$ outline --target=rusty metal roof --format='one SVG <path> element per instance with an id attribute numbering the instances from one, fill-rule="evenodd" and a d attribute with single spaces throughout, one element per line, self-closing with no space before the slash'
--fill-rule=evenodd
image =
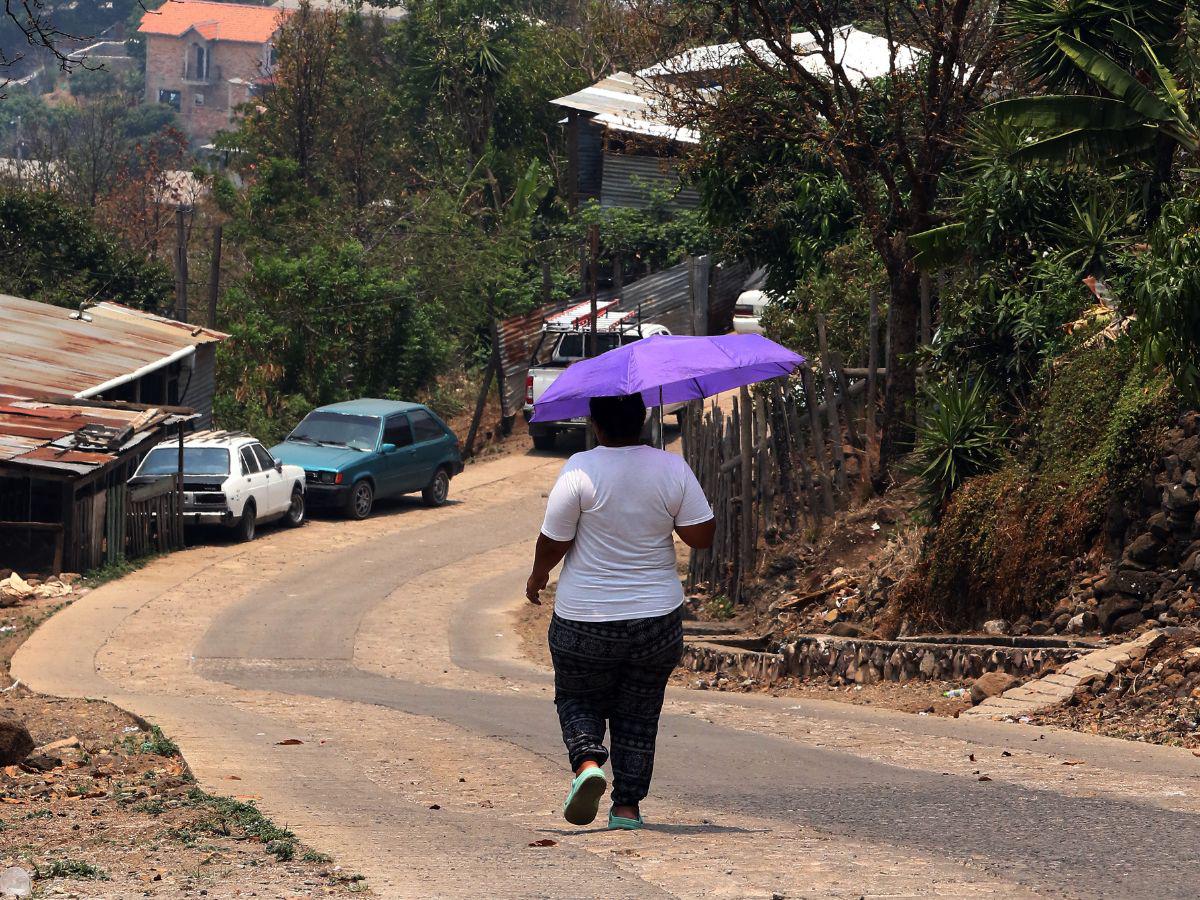
<path id="1" fill-rule="evenodd" d="M 103 468 L 144 443 L 153 440 L 162 428 L 192 418 L 190 410 L 61 398 L 50 400 L 40 400 L 0 391 L 0 469 L 18 469 L 29 475 L 48 474 L 83 476 Z M 121 435 L 111 447 L 103 448 L 81 438 L 78 433 L 87 426 L 103 426 L 117 431 Z"/>
<path id="2" fill-rule="evenodd" d="M 70 309 L 0 294 L 0 391 L 27 397 L 77 396 L 123 376 L 160 367 L 190 348 L 223 340 L 227 334 L 110 303 L 103 303 L 87 308 L 82 315 Z"/>

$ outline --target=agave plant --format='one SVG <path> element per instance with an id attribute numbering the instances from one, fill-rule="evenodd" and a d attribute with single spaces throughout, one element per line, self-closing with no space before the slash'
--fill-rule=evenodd
<path id="1" fill-rule="evenodd" d="M 926 506 L 937 516 L 942 511 L 952 494 L 968 478 L 994 470 L 1001 459 L 1007 430 L 995 421 L 993 415 L 992 392 L 985 380 L 978 379 L 969 385 L 950 382 L 930 385 L 925 389 L 926 409 L 918 427 L 917 443 L 911 466 L 921 479 Z"/>

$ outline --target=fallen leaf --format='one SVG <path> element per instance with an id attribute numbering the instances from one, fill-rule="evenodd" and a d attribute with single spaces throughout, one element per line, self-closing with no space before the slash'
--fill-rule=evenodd
<path id="1" fill-rule="evenodd" d="M 978 781 L 983 782 L 989 782 L 993 780 L 987 775 L 982 775 L 978 777 Z"/>
<path id="2" fill-rule="evenodd" d="M 228 780 L 232 780 L 239 781 L 243 779 L 239 776 L 233 775 L 226 776 L 227 781 Z"/>
<path id="3" fill-rule="evenodd" d="M 304 744 L 302 740 L 293 738 L 289 738 L 275 743 L 278 746 L 292 746 Z"/>
<path id="4" fill-rule="evenodd" d="M 431 804 L 428 808 L 431 810 L 440 810 L 441 808 L 439 804 Z"/>
<path id="5" fill-rule="evenodd" d="M 975 755 L 972 753 L 973 754 L 969 754 L 969 761 L 973 761 L 972 762 L 976 761 Z"/>
<path id="6" fill-rule="evenodd" d="M 1012 753 L 1006 750 L 1002 752 L 1002 756 L 1005 757 L 1011 757 Z"/>
<path id="7" fill-rule="evenodd" d="M 1062 765 L 1068 766 L 1072 766 L 1085 765 L 1086 763 L 1080 760 L 1066 760 L 1068 761 L 1063 761 Z"/>
<path id="8" fill-rule="evenodd" d="M 553 839 L 545 838 L 530 842 L 528 846 L 533 847 L 545 847 L 556 846 L 557 842 Z"/>

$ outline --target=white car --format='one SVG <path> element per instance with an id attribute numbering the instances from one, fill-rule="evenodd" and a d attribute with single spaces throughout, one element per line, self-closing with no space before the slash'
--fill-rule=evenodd
<path id="1" fill-rule="evenodd" d="M 735 333 L 763 333 L 760 319 L 765 308 L 770 301 L 770 297 L 765 291 L 754 289 L 741 292 L 735 303 L 733 317 L 733 326 Z"/>
<path id="2" fill-rule="evenodd" d="M 221 431 L 202 431 L 185 437 L 183 450 L 184 522 L 190 525 L 220 525 L 235 529 L 239 540 L 253 540 L 258 524 L 282 519 L 289 526 L 298 527 L 305 521 L 305 471 L 301 467 L 282 463 L 274 458 L 256 438 L 244 433 Z M 179 448 L 176 442 L 167 442 L 154 448 L 141 462 L 129 484 L 143 484 L 179 472 Z"/>

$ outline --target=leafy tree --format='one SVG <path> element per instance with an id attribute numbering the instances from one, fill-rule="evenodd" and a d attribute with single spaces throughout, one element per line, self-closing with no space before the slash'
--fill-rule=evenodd
<path id="1" fill-rule="evenodd" d="M 850 237 L 857 223 L 857 207 L 844 179 L 827 163 L 817 143 L 805 139 L 801 130 L 788 134 L 785 123 L 765 121 L 785 98 L 780 96 L 784 90 L 772 79 L 762 76 L 730 89 L 713 108 L 710 117 L 731 120 L 715 126 L 717 137 L 704 138 L 698 158 L 689 162 L 700 188 L 705 223 L 712 228 L 730 258 L 743 258 L 768 267 L 767 288 L 780 297 L 789 294 L 802 278 L 821 267 L 826 253 Z M 774 99 L 764 103 L 759 95 L 766 92 Z"/>
<path id="2" fill-rule="evenodd" d="M 870 6 L 888 50 L 881 78 L 865 79 L 844 62 L 844 26 L 850 10 L 843 3 L 691 0 L 663 5 L 671 25 L 704 22 L 703 39 L 734 42 L 740 54 L 739 65 L 721 77 L 735 88 L 761 76 L 772 80 L 779 90 L 760 93 L 771 105 L 755 114 L 756 123 L 785 122 L 784 134 L 801 136 L 828 159 L 829 167 L 843 179 L 888 275 L 891 313 L 890 360 L 885 390 L 885 430 L 880 456 L 884 465 L 910 446 L 914 434 L 917 348 L 920 307 L 919 275 L 909 237 L 933 226 L 943 178 L 956 159 L 956 147 L 969 115 L 979 106 L 1001 61 L 1001 42 L 993 3 L 982 0 L 905 0 Z M 694 112 L 711 106 L 711 93 L 703 77 L 690 87 Z M 795 43 L 791 35 L 802 31 L 812 36 L 809 42 Z M 732 129 L 727 124 L 714 138 L 722 141 Z M 916 47 L 912 56 L 904 44 Z"/>
<path id="3" fill-rule="evenodd" d="M 279 437 L 291 417 L 316 405 L 362 396 L 410 395 L 441 369 L 446 349 L 445 331 L 430 308 L 419 302 L 409 282 L 370 260 L 363 247 L 353 240 L 330 240 L 298 253 L 284 248 L 266 250 L 255 258 L 248 276 L 227 292 L 225 303 L 232 339 L 221 351 L 221 419 L 228 424 L 248 425 L 268 439 Z"/>
<path id="4" fill-rule="evenodd" d="M 1195 224 L 1200 218 L 1200 201 L 1192 191 L 1167 204 L 1150 236 L 1150 252 L 1137 257 L 1133 270 L 1134 300 L 1137 313 L 1136 331 L 1145 356 L 1154 363 L 1164 365 L 1173 376 L 1177 387 L 1187 400 L 1194 404 L 1200 403 L 1200 239 Z"/>
<path id="5" fill-rule="evenodd" d="M 0 189 L 0 278 L 6 291 L 36 300 L 75 308 L 84 299 L 109 300 L 155 312 L 168 308 L 174 280 L 166 269 L 140 253 L 122 250 L 112 238 L 99 232 L 86 212 L 70 207 L 54 195 Z"/>

